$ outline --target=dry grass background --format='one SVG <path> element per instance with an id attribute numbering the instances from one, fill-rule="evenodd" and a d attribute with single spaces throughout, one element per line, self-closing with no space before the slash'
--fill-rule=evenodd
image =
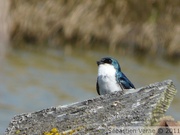
<path id="1" fill-rule="evenodd" d="M 7 51 L 9 48 L 8 44 L 9 38 L 9 28 L 8 30 L 9 23 L 9 19 L 10 19 L 8 15 L 9 14 L 8 10 L 9 12 L 9 1 L 0 0 L 0 65 L 1 63 L 4 59 L 7 53 Z"/>
<path id="2" fill-rule="evenodd" d="M 50 45 L 60 45 L 69 42 L 75 44 L 83 44 L 87 46 L 90 46 L 95 43 L 108 46 L 111 51 L 113 51 L 117 48 L 125 48 L 132 51 L 149 52 L 153 54 L 167 54 L 171 56 L 180 56 L 180 0 L 148 0 L 144 1 L 140 0 L 98 0 L 94 1 L 88 0 L 17 0 L 11 0 L 10 9 L 10 14 L 12 19 L 11 36 L 12 41 L 21 41 L 41 44 L 46 43 Z"/>

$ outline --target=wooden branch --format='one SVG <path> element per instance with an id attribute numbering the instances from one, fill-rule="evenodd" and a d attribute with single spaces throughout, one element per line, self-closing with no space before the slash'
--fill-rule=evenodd
<path id="1" fill-rule="evenodd" d="M 65 106 L 61 106 L 53 107 L 39 111 L 31 113 L 23 114 L 15 116 L 10 123 L 8 128 L 6 130 L 5 135 L 22 134 L 36 134 L 40 135 L 47 131 L 49 131 L 54 128 L 58 129 L 60 133 L 91 134 L 105 134 L 109 132 L 109 127 L 113 127 L 142 126 L 147 126 L 154 125 L 164 114 L 170 105 L 173 98 L 176 93 L 176 90 L 171 80 L 167 80 L 165 81 L 148 85 L 148 86 L 133 90 L 129 90 L 124 93 L 120 92 L 99 96 L 96 98 L 72 104 Z"/>

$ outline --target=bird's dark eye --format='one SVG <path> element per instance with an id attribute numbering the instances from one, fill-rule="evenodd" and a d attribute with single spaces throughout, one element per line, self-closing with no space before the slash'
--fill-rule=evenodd
<path id="1" fill-rule="evenodd" d="M 105 59 L 104 62 L 105 63 L 111 64 L 112 62 L 112 60 L 110 59 Z"/>

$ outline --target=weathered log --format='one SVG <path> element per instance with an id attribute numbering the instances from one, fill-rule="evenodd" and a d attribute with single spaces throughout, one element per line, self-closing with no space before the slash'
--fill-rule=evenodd
<path id="1" fill-rule="evenodd" d="M 22 134 L 31 134 L 35 135 L 36 134 L 40 135 L 47 131 L 49 131 L 53 128 L 57 128 L 60 133 L 91 134 L 105 134 L 109 132 L 109 127 L 113 127 L 142 126 L 147 126 L 154 125 L 164 114 L 170 105 L 176 92 L 176 90 L 171 80 L 167 80 L 165 81 L 152 84 L 145 87 L 140 88 L 133 90 L 128 90 L 125 92 L 117 92 L 105 95 L 99 96 L 96 98 L 64 106 L 59 106 L 41 110 L 36 112 L 18 115 L 13 118 L 5 132 L 5 135 Z"/>

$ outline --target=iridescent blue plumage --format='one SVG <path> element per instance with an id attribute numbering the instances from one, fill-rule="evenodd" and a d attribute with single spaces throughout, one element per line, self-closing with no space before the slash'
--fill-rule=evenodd
<path id="1" fill-rule="evenodd" d="M 118 62 L 118 61 L 113 58 L 109 57 L 104 57 L 106 58 L 103 58 L 99 61 L 97 62 L 98 66 L 98 76 L 96 86 L 97 91 L 99 95 L 106 94 L 115 91 L 121 91 L 125 89 L 130 89 L 135 88 L 133 84 L 131 82 L 125 75 L 121 70 L 120 66 Z"/>
<path id="2" fill-rule="evenodd" d="M 119 71 L 121 72 L 119 72 L 116 74 L 116 78 L 118 83 L 122 84 L 122 85 L 124 89 L 128 89 L 135 88 L 133 84 L 131 82 L 123 73 L 124 72 Z"/>

